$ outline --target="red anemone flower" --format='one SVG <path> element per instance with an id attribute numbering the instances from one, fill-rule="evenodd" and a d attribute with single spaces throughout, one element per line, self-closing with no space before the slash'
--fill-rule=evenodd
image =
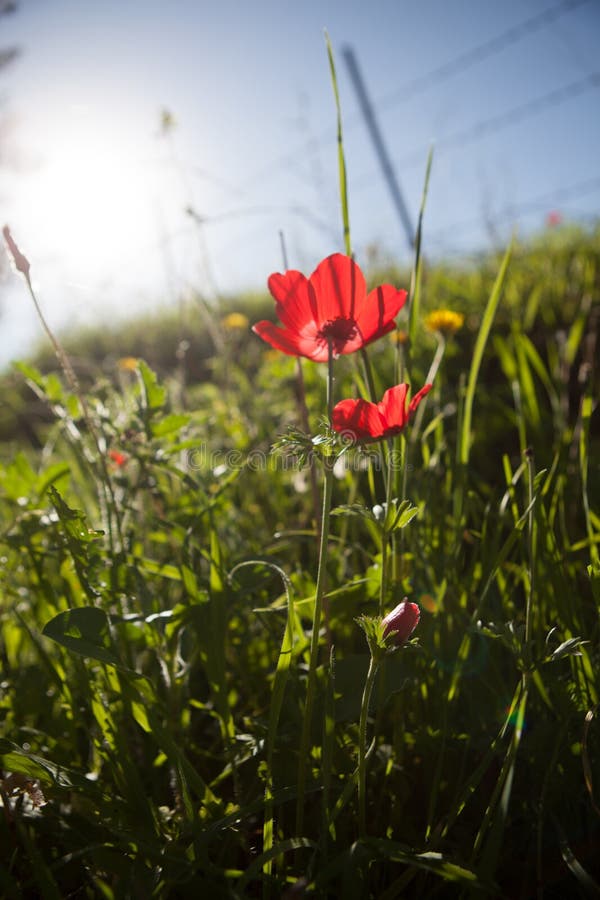
<path id="1" fill-rule="evenodd" d="M 381 285 L 367 294 L 365 279 L 359 266 L 349 257 L 338 253 L 324 259 L 308 279 L 300 272 L 293 270 L 271 274 L 267 285 L 276 302 L 276 312 L 284 327 L 279 327 L 269 321 L 259 321 L 252 330 L 273 347 L 289 355 L 303 356 L 317 362 L 327 362 L 331 350 L 333 357 L 354 352 L 395 329 L 394 318 L 406 301 L 406 292 L 389 285 Z"/>
<path id="2" fill-rule="evenodd" d="M 407 406 L 407 397 L 409 385 L 403 383 L 387 390 L 380 403 L 372 403 L 362 399 L 347 399 L 337 403 L 333 410 L 332 421 L 334 430 L 345 435 L 353 440 L 361 442 L 370 442 L 393 436 L 401 432 L 423 398 L 432 388 L 431 384 L 425 385 L 411 400 Z"/>

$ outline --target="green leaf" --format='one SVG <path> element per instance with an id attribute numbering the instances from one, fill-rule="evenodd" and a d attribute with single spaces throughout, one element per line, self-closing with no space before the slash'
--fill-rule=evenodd
<path id="1" fill-rule="evenodd" d="M 419 513 L 418 507 L 413 507 L 409 500 L 398 501 L 398 499 L 393 499 L 390 504 L 384 503 L 375 506 L 371 509 L 359 503 L 338 506 L 331 511 L 331 515 L 340 516 L 355 516 L 377 525 L 380 530 L 387 533 L 403 528 Z"/>
<path id="2" fill-rule="evenodd" d="M 196 602 L 206 602 L 208 598 L 206 592 L 200 590 L 196 575 L 189 567 L 182 563 L 181 568 L 181 576 L 187 593 L 192 600 Z"/>
<path id="3" fill-rule="evenodd" d="M 65 537 L 68 550 L 72 558 L 79 579 L 88 596 L 92 599 L 98 596 L 98 592 L 91 584 L 89 580 L 89 572 L 91 567 L 90 550 L 89 545 L 104 533 L 88 528 L 85 516 L 82 512 L 68 506 L 54 487 L 50 485 L 48 492 L 58 516 L 62 531 Z"/>
<path id="4" fill-rule="evenodd" d="M 141 358 L 138 362 L 138 369 L 141 380 L 143 406 L 150 411 L 155 411 L 160 409 L 164 406 L 166 399 L 166 389 L 158 383 L 157 375 Z"/>
<path id="5" fill-rule="evenodd" d="M 34 493 L 37 479 L 36 474 L 25 454 L 19 450 L 10 464 L 0 471 L 0 483 L 7 498 L 21 502 L 21 498 L 29 498 L 32 493 Z"/>
<path id="6" fill-rule="evenodd" d="M 92 795 L 98 791 L 94 783 L 82 775 L 45 758 L 24 750 L 18 745 L 4 738 L 0 738 L 0 756 L 4 769 L 19 773 L 46 783 L 51 782 L 60 787 L 82 789 Z"/>
<path id="7" fill-rule="evenodd" d="M 165 578 L 177 581 L 182 581 L 182 574 L 180 570 L 176 565 L 159 562 L 145 557 L 135 562 L 142 573 L 159 575 Z"/>
<path id="8" fill-rule="evenodd" d="M 45 399 L 51 403 L 65 402 L 68 398 L 65 397 L 62 383 L 56 373 L 52 372 L 47 375 L 43 375 L 37 368 L 29 364 L 23 362 L 15 363 L 16 369 L 21 372 L 27 380 L 30 386 L 36 395 Z"/>
<path id="9" fill-rule="evenodd" d="M 81 656 L 91 658 L 120 668 L 124 668 L 115 651 L 110 628 L 110 623 L 107 615 L 101 608 L 88 606 L 71 609 L 60 613 L 52 619 L 44 626 L 42 634 L 50 638 L 69 650 Z"/>
<path id="10" fill-rule="evenodd" d="M 55 463 L 47 468 L 39 477 L 36 484 L 38 498 L 42 497 L 50 487 L 63 478 L 69 476 L 71 471 L 70 467 L 68 463 Z"/>
<path id="11" fill-rule="evenodd" d="M 385 531 L 389 533 L 399 530 L 407 526 L 418 513 L 419 509 L 411 504 L 407 499 L 400 502 L 394 498 L 390 503 L 386 511 L 386 515 L 384 527 Z"/>
<path id="12" fill-rule="evenodd" d="M 550 661 L 554 662 L 566 656 L 571 655 L 582 656 L 581 651 L 578 649 L 583 642 L 581 637 L 573 637 L 561 643 L 552 653 L 550 657 Z"/>
<path id="13" fill-rule="evenodd" d="M 26 378 L 39 387 L 43 387 L 45 380 L 39 369 L 28 363 L 20 361 L 15 363 L 15 368 Z"/>
<path id="14" fill-rule="evenodd" d="M 151 428 L 152 436 L 157 437 L 164 436 L 180 430 L 188 424 L 190 420 L 190 416 L 185 414 L 172 414 L 165 417 L 152 424 Z"/>
<path id="15" fill-rule="evenodd" d="M 359 503 L 354 503 L 352 504 L 343 504 L 330 511 L 330 515 L 335 516 L 355 516 L 375 523 L 379 523 L 379 517 L 369 508 Z"/>

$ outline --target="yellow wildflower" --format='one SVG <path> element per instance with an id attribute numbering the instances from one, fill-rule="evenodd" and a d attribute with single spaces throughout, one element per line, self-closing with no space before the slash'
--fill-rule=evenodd
<path id="1" fill-rule="evenodd" d="M 127 356 L 119 359 L 117 364 L 119 369 L 123 371 L 127 371 L 136 372 L 138 368 L 138 358 L 131 356 Z"/>
<path id="2" fill-rule="evenodd" d="M 232 312 L 223 318 L 221 324 L 227 330 L 246 330 L 249 326 L 249 320 L 244 314 L 237 312 Z"/>
<path id="3" fill-rule="evenodd" d="M 426 316 L 425 321 L 425 326 L 428 331 L 440 333 L 444 335 L 452 335 L 464 325 L 464 314 L 447 309 L 441 309 L 433 311 Z"/>

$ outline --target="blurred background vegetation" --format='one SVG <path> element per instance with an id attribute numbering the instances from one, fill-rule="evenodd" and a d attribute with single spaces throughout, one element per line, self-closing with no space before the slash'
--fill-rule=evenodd
<path id="1" fill-rule="evenodd" d="M 592 377 L 594 395 L 600 393 L 600 373 L 594 363 L 598 350 L 600 275 L 600 227 L 584 228 L 574 224 L 547 229 L 515 249 L 494 330 L 496 344 L 489 346 L 479 384 L 493 410 L 510 392 L 499 350 L 515 331 L 527 333 L 546 367 L 558 366 L 557 353 L 562 358 L 560 378 L 568 383 L 569 415 L 576 415 L 584 383 Z M 212 379 L 221 331 L 230 343 L 243 347 L 245 366 L 257 370 L 266 347 L 249 331 L 253 322 L 274 316 L 274 304 L 266 289 L 264 294 L 243 294 L 237 297 L 223 297 L 216 306 L 208 307 L 200 297 L 151 315 L 64 332 L 60 338 L 83 384 L 89 386 L 101 376 L 116 384 L 120 376 L 119 361 L 130 357 L 142 357 L 181 398 L 195 386 Z M 448 344 L 445 361 L 446 379 L 458 380 L 465 360 L 470 357 L 485 303 L 497 271 L 500 256 L 490 252 L 471 262 L 424 264 L 422 292 L 423 313 L 445 307 L 465 314 L 465 325 Z M 22 439 L 36 443 L 36 429 L 52 418 L 47 406 L 32 394 L 19 372 L 13 369 L 0 375 L 0 440 L 5 446 L 0 452 L 4 456 Z M 386 281 L 408 288 L 410 274 L 386 263 L 374 248 L 366 275 L 371 283 Z M 60 368 L 51 347 L 42 337 L 30 361 L 45 374 Z M 495 429 L 493 414 L 485 429 L 491 444 L 499 439 L 503 445 L 505 428 L 501 415 Z M 417 355 L 433 346 L 432 336 L 420 331 Z M 554 426 L 551 417 L 538 423 L 541 432 Z M 221 323 L 215 332 L 212 322 Z"/>

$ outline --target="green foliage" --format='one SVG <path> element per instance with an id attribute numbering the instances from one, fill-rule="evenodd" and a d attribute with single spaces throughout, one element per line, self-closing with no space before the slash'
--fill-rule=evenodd
<path id="1" fill-rule="evenodd" d="M 221 326 L 219 354 L 206 342 L 198 377 L 162 347 L 109 371 L 105 354 L 139 357 L 132 330 L 119 345 L 107 330 L 82 379 L 89 416 L 59 372 L 28 363 L 7 378 L 13 421 L 6 420 L 0 463 L 0 847 L 0 893 L 8 898 L 101 897 L 275 897 L 303 889 L 308 897 L 343 897 L 572 896 L 598 888 L 598 770 L 600 460 L 593 344 L 598 329 L 598 235 L 566 235 L 552 244 L 516 247 L 499 293 L 488 265 L 460 272 L 421 263 L 419 315 L 445 305 L 466 313 L 466 327 L 448 339 L 420 427 L 384 454 L 378 446 L 344 449 L 324 423 L 326 366 L 302 366 L 310 433 L 301 416 L 296 360 L 267 352 L 247 329 Z M 357 620 L 394 607 L 404 596 L 421 605 L 421 621 L 408 646 L 382 659 L 361 724 L 365 734 L 364 831 L 359 832 L 358 776 L 359 716 L 370 656 Z M 302 834 L 294 827 L 319 553 L 320 501 L 325 469 L 331 475 L 333 511 L 324 562 L 325 592 L 306 765 Z M 377 388 L 390 386 L 401 360 L 391 339 L 368 348 Z M 422 384 L 437 346 L 418 321 L 408 360 L 413 384 Z M 352 357 L 335 361 L 336 401 L 364 385 Z"/>

